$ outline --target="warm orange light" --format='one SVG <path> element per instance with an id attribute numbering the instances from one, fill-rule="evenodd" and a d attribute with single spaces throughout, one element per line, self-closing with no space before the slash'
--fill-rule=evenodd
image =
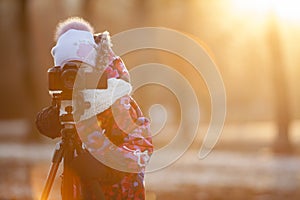
<path id="1" fill-rule="evenodd" d="M 232 4 L 233 10 L 239 13 L 248 14 L 253 14 L 266 15 L 266 14 L 270 8 L 271 0 L 232 0 Z"/>
<path id="2" fill-rule="evenodd" d="M 242 14 L 246 14 L 255 15 L 252 17 L 261 17 L 269 15 L 273 11 L 280 19 L 292 21 L 300 21 L 300 1 L 298 0 L 231 0 L 232 4 L 233 10 Z"/>
<path id="3" fill-rule="evenodd" d="M 275 12 L 276 10 L 278 16 L 283 19 L 294 21 L 300 21 L 300 1 L 298 0 L 282 0 L 280 1 L 278 0 L 274 2 L 276 2 L 275 9 Z"/>

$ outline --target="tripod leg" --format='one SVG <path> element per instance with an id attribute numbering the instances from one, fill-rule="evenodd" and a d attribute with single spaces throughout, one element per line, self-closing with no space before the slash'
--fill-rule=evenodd
<path id="1" fill-rule="evenodd" d="M 47 200 L 51 189 L 57 172 L 58 168 L 63 156 L 63 149 L 61 143 L 58 143 L 56 146 L 56 147 L 52 160 L 52 162 L 48 176 L 42 193 L 41 200 Z"/>
<path id="2" fill-rule="evenodd" d="M 74 151 L 75 151 L 73 138 L 71 138 L 75 135 L 67 129 L 63 129 L 63 132 L 66 136 L 68 133 L 72 133 L 68 135 L 64 141 L 63 148 L 64 148 L 64 152 L 63 156 L 64 160 L 63 166 L 64 168 L 63 172 L 62 189 L 62 200 L 72 200 L 75 198 L 74 187 L 74 178 L 75 176 L 72 169 L 71 168 L 71 163 L 74 157 Z"/>

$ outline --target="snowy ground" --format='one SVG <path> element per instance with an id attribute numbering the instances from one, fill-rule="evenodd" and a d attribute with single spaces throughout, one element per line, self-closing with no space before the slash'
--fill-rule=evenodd
<path id="1" fill-rule="evenodd" d="M 271 153 L 270 148 L 274 140 L 275 127 L 273 123 L 267 122 L 236 124 L 227 124 L 224 128 L 222 135 L 217 147 L 209 156 L 201 160 L 197 156 L 203 136 L 208 126 L 200 127 L 198 136 L 191 149 L 185 153 L 182 157 L 171 165 L 156 171 L 146 174 L 147 200 L 179 200 L 183 199 L 196 200 L 241 200 L 279 200 L 283 199 L 300 200 L 300 145 L 300 120 L 291 123 L 290 137 L 296 150 L 295 154 L 287 156 L 276 156 Z M 58 140 L 47 140 L 42 144 L 25 144 L 20 141 L 24 128 L 20 122 L 13 122 L 14 126 L 6 122 L 0 124 L 0 169 L 0 200 L 39 200 L 50 165 L 55 144 Z M 48 200 L 60 200 L 60 178 L 61 170 L 60 168 Z M 17 133 L 10 140 L 3 139 L 3 135 L 10 136 L 12 132 Z M 165 140 L 170 141 L 166 134 L 162 136 Z M 162 156 L 161 160 L 168 159 Z M 19 138 L 19 142 L 14 140 Z"/>
<path id="2" fill-rule="evenodd" d="M 198 159 L 196 151 L 191 150 L 183 154 L 185 155 L 171 165 L 157 171 L 146 174 L 147 199 L 151 200 L 158 199 L 244 199 L 266 200 L 271 199 L 300 199 L 300 159 L 297 155 L 289 156 L 275 156 L 267 152 L 236 152 L 225 150 L 214 150 L 209 156 L 202 160 Z M 35 200 L 39 198 L 49 168 L 53 150 L 53 144 L 43 145 L 25 145 L 14 143 L 2 143 L 0 147 L 0 200 L 6 200 L 10 199 Z M 60 199 L 59 193 L 60 185 L 60 179 L 58 175 L 49 199 Z"/>
<path id="3" fill-rule="evenodd" d="M 159 194 L 172 195 L 178 199 L 183 199 L 185 195 L 189 199 L 300 199 L 300 193 L 298 190 L 300 187 L 300 158 L 295 156 L 283 157 L 276 157 L 266 154 L 241 153 L 237 153 L 226 151 L 214 151 L 204 160 L 197 159 L 197 152 L 190 151 L 173 165 L 160 171 L 153 173 L 147 174 L 147 182 L 149 190 L 155 191 Z"/>

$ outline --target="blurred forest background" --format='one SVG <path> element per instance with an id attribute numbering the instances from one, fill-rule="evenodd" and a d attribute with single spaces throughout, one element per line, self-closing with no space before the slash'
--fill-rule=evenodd
<path id="1" fill-rule="evenodd" d="M 300 3 L 296 0 L 208 0 L 60 0 L 0 0 L 0 58 L 2 63 L 0 69 L 0 138 L 1 158 L 20 157 L 22 150 L 11 144 L 15 142 L 50 142 L 50 140 L 40 137 L 34 125 L 36 113 L 44 107 L 50 105 L 51 99 L 48 90 L 47 69 L 53 66 L 53 62 L 50 51 L 55 44 L 53 39 L 55 28 L 58 22 L 72 16 L 79 16 L 89 21 L 97 32 L 108 30 L 112 36 L 125 30 L 141 27 L 164 27 L 174 29 L 197 39 L 203 46 L 217 65 L 225 85 L 227 98 L 227 114 L 223 132 L 217 146 L 221 150 L 227 149 L 240 151 L 247 150 L 258 153 L 247 162 L 248 157 L 233 155 L 232 160 L 228 160 L 225 154 L 210 157 L 197 168 L 203 170 L 208 162 L 208 168 L 215 170 L 211 174 L 225 173 L 231 180 L 239 171 L 243 161 L 252 168 L 241 172 L 242 179 L 237 179 L 237 187 L 244 186 L 245 181 L 257 176 L 265 186 L 262 177 L 271 175 L 268 183 L 275 183 L 274 195 L 278 195 L 276 187 L 282 183 L 292 187 L 295 199 L 299 199 L 298 189 L 300 177 L 296 161 L 287 159 L 274 164 L 272 158 L 264 156 L 263 152 L 282 153 L 286 155 L 298 155 L 300 139 L 300 81 L 299 77 L 300 73 Z M 158 63 L 165 64 L 175 69 L 190 82 L 197 96 L 201 113 L 199 133 L 194 146 L 198 149 L 207 130 L 211 114 L 210 97 L 204 81 L 184 59 L 163 51 L 147 49 L 133 52 L 121 56 L 129 70 L 136 66 L 147 63 Z M 151 104 L 162 104 L 168 113 L 167 125 L 153 139 L 157 148 L 169 142 L 174 135 L 180 119 L 180 106 L 176 98 L 168 89 L 154 85 L 148 85 L 137 90 L 133 95 L 147 116 Z M 37 161 L 43 156 L 52 153 L 33 150 L 43 148 L 24 144 L 27 153 L 30 158 L 28 162 L 15 164 L 15 159 L 12 164 L 0 159 L 2 183 L 0 189 L 4 191 L 8 191 L 5 181 L 20 177 L 33 182 L 33 187 L 37 188 L 37 197 L 41 190 L 39 177 L 45 177 L 49 156 L 45 157 L 42 166 L 31 163 L 32 155 Z M 167 199 L 157 193 L 166 186 L 160 184 L 170 181 L 181 183 L 181 178 L 186 178 L 179 169 L 175 179 L 164 178 L 167 173 L 162 170 L 162 175 L 158 174 L 149 175 L 149 185 L 161 199 Z M 198 186 L 189 190 L 181 196 L 174 195 L 168 199 L 180 199 L 197 193 Z M 6 171 L 20 167 L 29 176 L 22 176 Z M 228 181 L 224 183 L 218 199 L 226 199 Z M 255 199 L 244 196 L 248 191 L 231 192 L 229 196 L 236 195 L 241 199 Z M 258 199 L 274 199 L 273 196 L 266 196 L 264 192 Z M 211 195 L 218 195 L 218 191 L 211 187 Z M 195 166 L 188 172 L 199 173 Z M 198 195 L 210 200 L 205 192 Z M 8 148 L 15 149 L 10 154 L 6 154 Z M 219 158 L 221 165 L 215 168 L 210 168 L 218 163 Z M 237 162 L 236 168 L 226 165 Z M 185 161 L 188 166 L 194 163 L 190 160 Z M 188 182 L 198 177 L 193 174 Z M 32 191 L 28 189 L 27 196 L 31 196 Z M 264 164 L 261 168 L 254 168 L 259 164 Z M 287 174 L 292 171 L 299 174 Z M 293 199 L 290 195 L 284 198 Z M 28 181 L 24 181 L 24 185 L 28 185 Z M 160 120 L 152 119 L 155 123 Z M 22 188 L 18 184 L 16 188 Z"/>
<path id="2" fill-rule="evenodd" d="M 216 63 L 224 80 L 227 96 L 227 120 L 224 130 L 232 131 L 233 124 L 241 131 L 237 136 L 246 138 L 259 133 L 244 131 L 251 123 L 258 127 L 265 127 L 264 131 L 269 133 L 269 139 L 273 139 L 283 145 L 288 145 L 293 139 L 295 143 L 299 125 L 300 110 L 299 105 L 300 93 L 298 89 L 300 68 L 299 67 L 300 18 L 295 11 L 298 5 L 292 5 L 289 0 L 284 6 L 280 5 L 272 9 L 269 1 L 255 1 L 250 4 L 246 1 L 225 0 L 221 1 L 187 0 L 154 0 L 150 1 L 144 0 L 65 0 L 61 1 L 13 0 L 0 0 L 1 16 L 0 22 L 1 44 L 1 58 L 2 64 L 0 76 L 1 100 L 1 134 L 8 135 L 12 132 L 19 133 L 25 137 L 36 137 L 36 129 L 32 127 L 35 115 L 41 108 L 51 104 L 47 86 L 47 70 L 53 63 L 50 51 L 54 44 L 53 37 L 56 24 L 60 21 L 70 16 L 80 16 L 91 22 L 97 32 L 108 30 L 112 35 L 133 28 L 150 26 L 155 27 L 165 27 L 177 30 L 199 39 Z M 177 70 L 190 81 L 194 88 L 200 103 L 201 113 L 201 122 L 206 125 L 210 118 L 210 98 L 205 84 L 201 78 L 194 75 L 192 67 L 182 59 L 161 51 L 144 50 L 122 56 L 129 70 L 140 64 L 151 62 L 156 62 L 165 64 Z M 161 88 L 144 87 L 135 93 L 135 97 L 146 112 L 151 103 L 159 103 L 171 108 L 168 116 L 170 124 L 175 123 L 178 117 L 178 106 L 173 96 L 167 91 Z"/>

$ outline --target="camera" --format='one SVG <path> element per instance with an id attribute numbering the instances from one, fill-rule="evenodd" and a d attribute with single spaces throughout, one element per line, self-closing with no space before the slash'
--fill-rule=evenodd
<path id="1" fill-rule="evenodd" d="M 72 62 L 67 62 L 66 64 L 61 67 L 62 66 L 55 66 L 53 67 L 48 70 L 48 88 L 51 93 L 61 93 L 63 96 L 65 100 L 71 100 L 72 98 L 72 92 L 74 87 L 74 83 L 76 79 L 76 75 L 78 77 L 77 78 L 81 79 L 80 75 L 78 72 L 80 63 Z"/>
<path id="2" fill-rule="evenodd" d="M 50 95 L 55 94 L 61 94 L 64 100 L 72 100 L 72 92 L 73 94 L 75 79 L 76 81 L 76 89 L 80 90 L 89 89 L 106 89 L 108 85 L 107 84 L 107 72 L 105 71 L 100 72 L 96 70 L 91 66 L 82 62 L 76 61 L 70 61 L 62 66 L 54 66 L 48 70 L 48 87 Z"/>
<path id="3" fill-rule="evenodd" d="M 48 88 L 52 98 L 53 105 L 59 105 L 62 111 L 60 113 L 62 121 L 73 121 L 73 117 L 77 119 L 85 112 L 83 111 L 91 105 L 87 102 L 85 102 L 81 92 L 79 91 L 87 89 L 93 85 L 87 86 L 87 80 L 88 76 L 90 80 L 97 81 L 96 77 L 91 75 L 95 73 L 94 72 L 91 67 L 82 62 L 74 61 L 70 61 L 62 66 L 55 66 L 48 69 Z M 72 112 L 73 116 L 71 114 Z"/>

